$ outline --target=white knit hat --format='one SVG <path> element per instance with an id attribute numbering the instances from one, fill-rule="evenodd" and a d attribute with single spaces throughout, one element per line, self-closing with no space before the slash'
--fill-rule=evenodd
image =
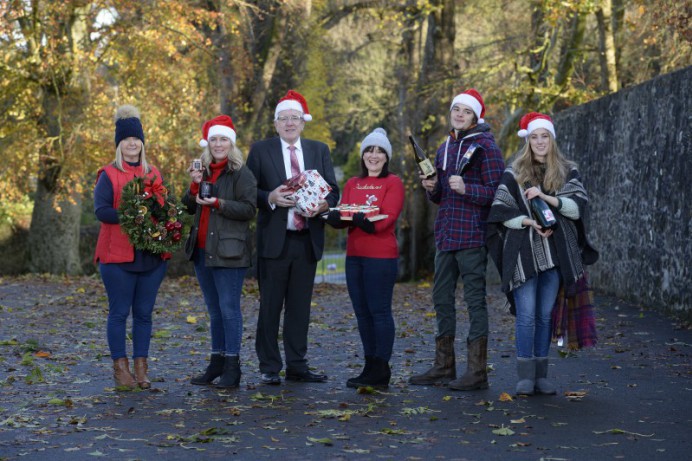
<path id="1" fill-rule="evenodd" d="M 362 157 L 364 152 L 367 147 L 375 146 L 380 147 L 385 150 L 389 161 L 391 160 L 392 152 L 392 147 L 390 141 L 388 140 L 386 131 L 382 128 L 377 127 L 371 133 L 366 136 L 361 143 L 360 153 Z"/>

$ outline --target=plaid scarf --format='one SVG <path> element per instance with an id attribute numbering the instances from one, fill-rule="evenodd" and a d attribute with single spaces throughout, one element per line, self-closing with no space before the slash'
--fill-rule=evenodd
<path id="1" fill-rule="evenodd" d="M 562 286 L 558 294 L 552 313 L 552 339 L 556 340 L 567 336 L 569 350 L 576 350 L 586 347 L 592 347 L 596 345 L 597 339 L 593 301 L 593 294 L 588 282 L 587 274 L 585 271 L 583 276 L 577 280 L 571 293 Z"/>

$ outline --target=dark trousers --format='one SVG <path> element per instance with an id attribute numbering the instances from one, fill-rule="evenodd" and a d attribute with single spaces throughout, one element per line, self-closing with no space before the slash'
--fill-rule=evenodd
<path id="1" fill-rule="evenodd" d="M 398 271 L 398 260 L 394 258 L 371 258 L 346 256 L 346 275 L 348 290 L 356 317 L 365 356 L 374 356 L 389 362 L 392 353 L 395 336 L 395 325 L 392 313 L 392 302 L 393 290 Z"/>
<path id="2" fill-rule="evenodd" d="M 433 294 L 433 301 L 436 314 L 438 336 L 456 336 L 456 313 L 455 298 L 457 283 L 460 277 L 463 283 L 464 297 L 468 309 L 470 322 L 467 340 L 471 341 L 484 336 L 488 336 L 488 317 L 486 301 L 486 279 L 487 251 L 485 247 L 479 247 L 470 249 L 451 251 L 437 251 L 435 258 L 435 268 Z"/>
<path id="3" fill-rule="evenodd" d="M 257 324 L 256 347 L 261 373 L 278 373 L 283 367 L 278 341 L 278 336 L 282 310 L 283 310 L 283 341 L 287 370 L 299 373 L 307 371 L 308 367 L 305 357 L 307 350 L 307 339 L 310 314 L 310 307 L 317 263 L 313 251 L 309 233 L 288 232 L 281 255 L 277 259 L 259 258 L 258 264 L 260 296 L 260 306 Z"/>

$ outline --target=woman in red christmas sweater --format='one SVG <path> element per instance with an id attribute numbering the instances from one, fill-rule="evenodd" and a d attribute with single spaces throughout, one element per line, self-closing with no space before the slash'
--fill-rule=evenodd
<path id="1" fill-rule="evenodd" d="M 251 263 L 251 251 L 248 238 L 250 223 L 256 212 L 256 181 L 254 175 L 243 163 L 243 155 L 236 146 L 236 132 L 231 117 L 220 115 L 203 124 L 203 140 L 199 143 L 204 148 L 199 169 L 193 164 L 189 171 L 192 182 L 182 201 L 187 207 L 188 212 L 196 216 L 186 244 L 186 255 L 194 264 L 196 273 L 210 317 L 211 345 L 210 363 L 203 374 L 191 378 L 191 384 L 210 385 L 218 377 L 217 387 L 229 388 L 238 387 L 241 375 L 239 359 L 243 326 L 240 302 L 244 276 Z M 200 186 L 203 181 L 211 184 L 211 197 L 200 193 Z"/>
<path id="2" fill-rule="evenodd" d="M 371 222 L 363 213 L 355 213 L 351 222 L 341 220 L 339 211 L 331 210 L 327 222 L 337 228 L 350 226 L 348 231 L 346 265 L 346 276 L 348 289 L 357 321 L 365 358 L 365 367 L 360 375 L 347 381 L 347 387 L 376 386 L 388 387 L 391 375 L 389 363 L 392 353 L 395 334 L 395 326 L 392 314 L 392 295 L 398 272 L 398 260 L 399 254 L 395 231 L 397 220 L 403 208 L 404 188 L 401 178 L 389 172 L 392 148 L 384 129 L 378 127 L 361 142 L 361 174 L 348 180 L 343 191 L 342 204 L 378 206 L 380 214 L 388 217 Z"/>

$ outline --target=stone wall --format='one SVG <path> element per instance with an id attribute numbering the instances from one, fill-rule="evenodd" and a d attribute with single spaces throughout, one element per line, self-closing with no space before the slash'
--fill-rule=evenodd
<path id="1" fill-rule="evenodd" d="M 690 233 L 692 191 L 691 106 L 692 66 L 682 70 L 662 76 L 640 85 L 558 113 L 554 118 L 560 147 L 567 157 L 577 161 L 587 189 L 591 197 L 590 238 L 601 253 L 600 261 L 588 270 L 595 290 L 633 301 L 644 306 L 666 311 L 689 321 L 692 317 L 690 266 L 692 262 L 692 249 Z"/>

